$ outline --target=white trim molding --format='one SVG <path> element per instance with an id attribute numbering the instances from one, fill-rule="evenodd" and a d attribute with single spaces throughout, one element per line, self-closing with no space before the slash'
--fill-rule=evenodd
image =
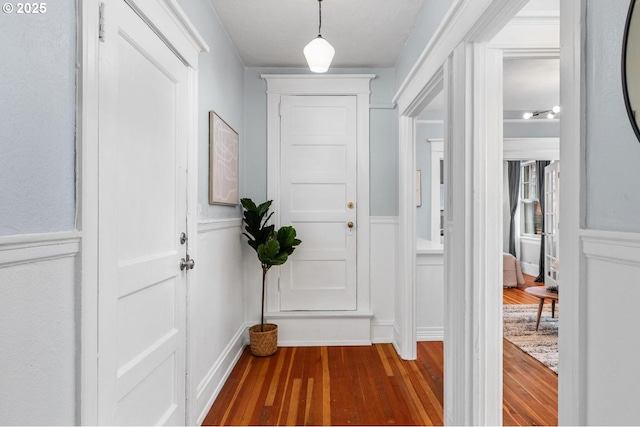
<path id="1" fill-rule="evenodd" d="M 444 341 L 444 327 L 417 327 L 417 341 L 423 342 L 426 341 Z"/>
<path id="2" fill-rule="evenodd" d="M 585 221 L 585 195 L 586 183 L 584 165 L 585 151 L 585 80 L 584 57 L 587 1 L 561 0 L 560 5 L 560 35 L 562 48 L 560 54 L 560 79 L 562 114 L 560 125 L 560 156 L 562 167 L 559 196 L 562 202 L 559 215 L 562 228 L 559 239 L 560 281 L 563 296 L 561 329 L 558 345 L 559 351 L 559 370 L 562 374 L 558 377 L 558 425 L 586 425 L 586 397 L 588 386 L 586 372 L 586 334 L 585 309 L 586 305 L 585 286 L 587 275 L 581 253 L 581 237 Z"/>
<path id="3" fill-rule="evenodd" d="M 6 268 L 15 265 L 68 257 L 73 257 L 78 254 L 80 246 L 80 233 L 75 231 L 70 232 L 48 233 L 0 237 L 0 268 Z"/>
<path id="4" fill-rule="evenodd" d="M 519 160 L 523 161 L 530 160 L 559 160 L 560 152 L 560 139 L 556 137 L 551 137 L 547 138 L 503 138 L 503 154 L 504 160 Z"/>
<path id="5" fill-rule="evenodd" d="M 196 396 L 199 408 L 197 419 L 197 425 L 202 425 L 214 402 L 237 362 L 241 356 L 247 343 L 246 330 L 248 326 L 243 324 L 237 331 L 232 339 L 223 350 L 221 355 L 207 373 L 197 386 Z M 200 403 L 204 398 L 204 404 Z"/>
<path id="6" fill-rule="evenodd" d="M 242 218 L 231 218 L 229 219 L 224 219 L 202 220 L 198 221 L 198 234 L 204 233 L 230 228 L 242 227 Z"/>
<path id="7" fill-rule="evenodd" d="M 300 346 L 348 346 L 371 345 L 371 320 L 374 314 L 370 312 L 348 311 L 341 312 L 337 311 L 307 311 L 303 312 L 265 312 L 265 319 L 279 324 L 278 345 L 283 347 Z"/>
<path id="8" fill-rule="evenodd" d="M 396 216 L 371 216 L 370 219 L 370 224 L 373 225 L 375 224 L 380 225 L 398 225 L 399 223 L 399 218 Z"/>

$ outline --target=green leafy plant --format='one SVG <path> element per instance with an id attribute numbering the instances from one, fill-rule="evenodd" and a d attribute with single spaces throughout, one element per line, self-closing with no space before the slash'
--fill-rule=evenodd
<path id="1" fill-rule="evenodd" d="M 269 211 L 272 201 L 267 201 L 257 206 L 250 198 L 244 198 L 240 200 L 243 207 L 243 221 L 245 225 L 245 232 L 242 233 L 248 238 L 248 243 L 256 252 L 262 268 L 262 293 L 261 316 L 261 332 L 264 328 L 264 315 L 266 276 L 268 271 L 272 266 L 285 264 L 288 258 L 294 251 L 296 246 L 302 242 L 296 238 L 296 230 L 291 226 L 282 226 L 276 233 L 274 225 L 268 223 L 274 213 Z"/>

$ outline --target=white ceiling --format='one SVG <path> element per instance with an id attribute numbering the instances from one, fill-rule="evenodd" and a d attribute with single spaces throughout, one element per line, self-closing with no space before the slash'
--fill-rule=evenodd
<path id="1" fill-rule="evenodd" d="M 504 100 L 504 110 L 511 111 L 547 110 L 560 103 L 560 66 L 559 59 L 509 59 L 504 61 L 503 76 Z"/>
<path id="2" fill-rule="evenodd" d="M 318 0 L 209 0 L 227 31 L 245 66 L 307 67 L 302 51 L 305 45 L 317 35 L 318 15 Z M 331 68 L 363 67 L 394 67 L 399 54 L 412 30 L 425 0 L 323 0 L 322 5 L 322 35 L 336 48 L 336 54 Z M 504 109 L 508 111 L 519 111 L 548 109 L 559 103 L 559 61 L 555 59 L 507 59 L 504 65 Z M 522 17 L 558 16 L 559 11 L 559 0 L 531 0 L 517 16 Z M 442 109 L 440 96 L 426 110 Z M 515 36 L 527 39 L 527 35 L 516 31 Z"/>
<path id="3" fill-rule="evenodd" d="M 318 0 L 209 0 L 227 31 L 245 66 L 307 67 L 302 51 L 305 45 L 318 35 Z M 414 25 L 421 8 L 425 0 L 324 0 L 322 4 L 322 35 L 337 49 L 332 68 L 364 67 L 393 67 Z"/>

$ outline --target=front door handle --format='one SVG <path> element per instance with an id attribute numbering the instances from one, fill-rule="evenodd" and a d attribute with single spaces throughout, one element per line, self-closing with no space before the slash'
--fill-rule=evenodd
<path id="1" fill-rule="evenodd" d="M 350 221 L 347 223 L 348 228 L 350 228 L 350 229 L 354 227 L 354 223 Z"/>
<path id="2" fill-rule="evenodd" d="M 193 258 L 192 260 L 188 254 L 187 253 L 186 259 L 182 257 L 180 264 L 180 270 L 182 271 L 186 269 L 188 270 L 192 270 L 194 268 L 195 264 L 195 262 Z"/>

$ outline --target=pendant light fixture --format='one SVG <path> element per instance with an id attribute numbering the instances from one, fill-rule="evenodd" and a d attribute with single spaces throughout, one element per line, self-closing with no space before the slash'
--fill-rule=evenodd
<path id="1" fill-rule="evenodd" d="M 335 54 L 335 48 L 321 36 L 321 26 L 322 22 L 321 11 L 321 4 L 322 0 L 318 0 L 319 8 L 319 25 L 318 36 L 305 46 L 303 51 L 311 72 L 322 73 L 327 71 Z"/>

